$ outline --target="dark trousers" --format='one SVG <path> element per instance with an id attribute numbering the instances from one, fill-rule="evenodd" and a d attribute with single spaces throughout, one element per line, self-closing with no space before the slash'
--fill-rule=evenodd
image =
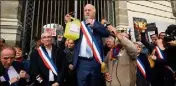
<path id="1" fill-rule="evenodd" d="M 64 86 L 77 86 L 77 83 L 76 72 L 73 70 L 68 69 L 68 73 L 66 74 Z"/>
<path id="2" fill-rule="evenodd" d="M 165 72 L 164 76 L 165 74 L 164 82 L 164 86 L 174 86 L 175 82 L 173 74 L 169 69 L 165 68 Z"/>
<path id="3" fill-rule="evenodd" d="M 136 86 L 150 86 L 150 83 L 142 77 L 138 75 L 137 74 Z"/>
<path id="4" fill-rule="evenodd" d="M 79 57 L 77 68 L 76 73 L 77 73 L 78 85 L 79 86 L 100 86 L 101 71 L 101 67 L 99 63 L 93 58 L 94 59 L 87 59 L 83 57 Z"/>

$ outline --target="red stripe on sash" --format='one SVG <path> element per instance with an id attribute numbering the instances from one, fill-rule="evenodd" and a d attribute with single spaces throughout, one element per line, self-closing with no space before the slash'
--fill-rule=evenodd
<path id="1" fill-rule="evenodd" d="M 157 50 L 157 47 L 155 47 L 155 50 L 157 53 L 158 54 L 158 57 L 159 59 L 163 59 L 163 58 L 161 58 L 160 54 L 159 54 L 160 53 L 159 50 Z M 158 49 L 159 49 L 159 48 Z"/>
<path id="2" fill-rule="evenodd" d="M 139 65 L 138 63 L 137 65 L 138 67 L 142 74 L 143 74 L 144 78 L 146 78 L 146 75 Z"/>
<path id="3" fill-rule="evenodd" d="M 39 47 L 37 50 L 39 54 L 42 59 L 42 60 L 47 68 L 50 70 L 52 69 L 50 67 L 44 58 L 40 50 L 39 51 Z"/>
<path id="4" fill-rule="evenodd" d="M 82 23 L 81 24 L 81 29 L 82 31 L 84 36 L 86 37 L 87 41 L 88 44 L 93 52 L 93 54 L 97 62 L 98 61 L 101 65 L 101 62 L 100 62 L 96 53 L 93 47 L 92 48 L 93 44 L 92 45 L 88 37 L 88 36 L 83 28 Z"/>

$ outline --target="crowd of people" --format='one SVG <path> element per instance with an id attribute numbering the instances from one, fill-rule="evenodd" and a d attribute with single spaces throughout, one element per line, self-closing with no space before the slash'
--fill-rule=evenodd
<path id="1" fill-rule="evenodd" d="M 149 42 L 146 36 L 146 30 L 144 29 L 140 30 L 140 39 L 136 42 L 132 42 L 130 35 L 125 32 L 121 32 L 116 31 L 116 28 L 111 25 L 106 26 L 95 20 L 95 15 L 96 11 L 94 6 L 90 4 L 86 4 L 84 8 L 84 15 L 85 19 L 81 23 L 81 27 L 79 39 L 75 40 L 65 38 L 60 34 L 55 42 L 53 38 L 50 33 L 45 32 L 41 34 L 41 38 L 35 41 L 35 45 L 29 53 L 28 58 L 24 58 L 22 49 L 17 46 L 11 47 L 5 44 L 5 39 L 1 38 L 0 41 L 0 86 L 65 86 L 175 86 L 176 72 L 175 74 L 176 68 L 176 53 L 176 25 L 172 25 L 168 26 L 166 32 L 162 32 L 158 35 L 159 34 L 154 34 L 150 35 L 152 42 Z M 65 18 L 66 23 L 71 21 L 71 15 L 67 14 Z"/>

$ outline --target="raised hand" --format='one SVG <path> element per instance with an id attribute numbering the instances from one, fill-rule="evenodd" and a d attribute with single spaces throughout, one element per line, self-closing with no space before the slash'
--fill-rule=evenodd
<path id="1" fill-rule="evenodd" d="M 72 64 L 69 64 L 69 69 L 71 70 L 75 69 L 74 68 Z"/>
<path id="2" fill-rule="evenodd" d="M 90 24 L 92 27 L 94 23 L 94 20 L 92 19 L 86 19 L 86 24 Z"/>
<path id="3" fill-rule="evenodd" d="M 29 78 L 29 75 L 25 72 L 27 71 L 21 70 L 19 74 L 20 76 L 20 78 L 24 78 L 25 79 Z"/>
<path id="4" fill-rule="evenodd" d="M 66 23 L 71 21 L 71 15 L 70 14 L 66 14 L 65 17 L 65 21 Z"/>
<path id="5" fill-rule="evenodd" d="M 19 78 L 17 77 L 15 77 L 13 78 L 9 81 L 12 85 L 13 84 L 19 81 Z"/>

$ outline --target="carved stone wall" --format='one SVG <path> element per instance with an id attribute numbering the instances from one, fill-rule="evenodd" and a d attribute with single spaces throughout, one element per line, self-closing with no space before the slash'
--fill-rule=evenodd
<path id="1" fill-rule="evenodd" d="M 19 8 L 19 1 L 17 0 L 7 0 L 9 1 L 5 0 L 7 1 L 0 1 L 1 3 L 1 12 L 0 12 L 1 14 L 0 19 L 1 25 L 0 29 L 1 27 L 0 34 L 1 32 L 0 37 L 1 37 L 5 39 L 7 44 L 12 45 L 18 44 L 20 40 L 21 27 L 21 23 L 20 23 L 18 15 L 20 11 Z"/>

